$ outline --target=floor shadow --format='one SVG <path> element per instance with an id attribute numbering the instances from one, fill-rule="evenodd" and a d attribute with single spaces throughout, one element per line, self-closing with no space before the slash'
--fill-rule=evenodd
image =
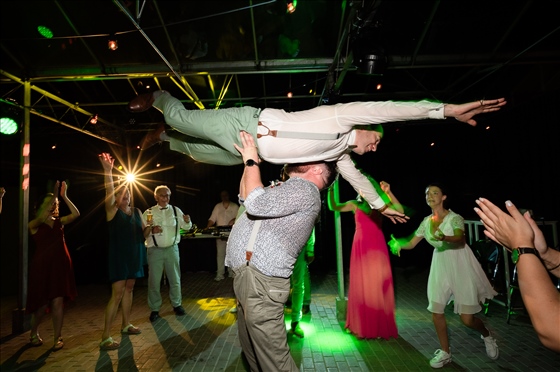
<path id="1" fill-rule="evenodd" d="M 356 348 L 361 355 L 369 371 L 392 370 L 434 371 L 429 364 L 429 360 L 421 353 L 409 343 L 401 337 L 393 338 L 389 340 L 379 339 L 359 339 L 352 335 L 354 342 Z M 468 370 L 453 362 L 445 366 L 446 370 L 466 371 Z M 406 354 L 406 360 L 400 357 L 401 354 Z"/>
<path id="2" fill-rule="evenodd" d="M 3 363 L 0 366 L 0 371 L 20 371 L 27 372 L 36 371 L 46 364 L 47 357 L 53 352 L 50 348 L 34 360 L 24 360 L 18 363 L 18 360 L 23 353 L 33 347 L 29 344 L 27 344 L 22 347 L 15 353 Z"/>
<path id="3" fill-rule="evenodd" d="M 224 314 L 196 328 L 186 329 L 186 327 L 184 332 L 178 333 L 173 329 L 165 318 L 161 318 L 153 323 L 155 332 L 157 336 L 161 346 L 155 344 L 153 347 L 161 347 L 165 352 L 169 366 L 173 369 L 182 366 L 199 363 L 206 363 L 207 361 L 200 359 L 200 354 L 213 347 L 215 342 L 223 332 L 233 325 L 223 319 L 232 315 L 227 310 Z M 181 324 L 185 324 L 189 321 L 181 316 Z"/>

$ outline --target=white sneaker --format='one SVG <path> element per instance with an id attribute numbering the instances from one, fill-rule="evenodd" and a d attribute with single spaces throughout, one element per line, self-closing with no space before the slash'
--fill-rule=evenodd
<path id="1" fill-rule="evenodd" d="M 485 337 L 484 338 L 481 334 L 481 339 L 483 339 L 485 344 L 486 352 L 489 358 L 493 360 L 497 360 L 499 357 L 499 351 L 498 346 L 496 340 L 492 337 L 491 333 L 489 336 Z"/>
<path id="2" fill-rule="evenodd" d="M 224 277 L 223 276 L 221 277 L 218 276 L 214 278 L 214 281 L 218 282 L 224 280 Z"/>
<path id="3" fill-rule="evenodd" d="M 442 368 L 443 366 L 452 362 L 451 354 L 444 351 L 440 349 L 437 349 L 434 354 L 434 356 L 430 361 L 430 366 L 433 368 Z"/>

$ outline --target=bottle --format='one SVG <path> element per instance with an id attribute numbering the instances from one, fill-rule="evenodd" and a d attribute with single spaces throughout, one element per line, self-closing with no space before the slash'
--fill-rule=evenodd
<path id="1" fill-rule="evenodd" d="M 153 223 L 153 217 L 151 209 L 152 208 L 148 209 L 146 217 L 147 223 L 147 225 L 151 226 Z"/>

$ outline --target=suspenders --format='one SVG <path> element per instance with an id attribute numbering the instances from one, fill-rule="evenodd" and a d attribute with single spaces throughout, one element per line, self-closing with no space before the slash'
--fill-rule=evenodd
<path id="1" fill-rule="evenodd" d="M 174 241 L 172 245 L 175 245 L 176 243 L 176 236 L 177 236 L 179 221 L 178 223 L 176 208 L 170 205 L 168 206 L 172 208 L 172 210 L 173 210 L 176 222 L 176 228 L 174 237 Z M 155 247 L 159 247 L 156 240 L 154 235 L 152 235 L 152 237 Z"/>
<path id="2" fill-rule="evenodd" d="M 279 138 L 290 138 L 301 139 L 324 140 L 335 140 L 341 137 L 341 133 L 323 133 L 301 132 L 286 131 L 270 130 L 269 128 L 259 121 L 257 125 L 266 128 L 267 132 L 266 134 L 257 134 L 257 138 L 260 138 L 264 136 L 271 136 Z"/>

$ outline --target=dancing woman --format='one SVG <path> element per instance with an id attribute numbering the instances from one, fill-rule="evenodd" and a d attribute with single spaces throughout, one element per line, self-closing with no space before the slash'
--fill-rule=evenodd
<path id="1" fill-rule="evenodd" d="M 444 311 L 447 303 L 453 298 L 454 302 L 454 312 L 460 315 L 461 320 L 464 325 L 480 333 L 485 345 L 488 357 L 493 360 L 498 359 L 499 351 L 495 340 L 479 318 L 473 316 L 481 310 L 481 304 L 487 299 L 491 299 L 497 294 L 492 287 L 480 265 L 465 240 L 464 227 L 464 218 L 445 207 L 447 195 L 442 185 L 432 184 L 425 189 L 426 201 L 432 212 L 429 216 L 425 217 L 416 231 L 411 237 L 397 239 L 392 236 L 389 245 L 393 254 L 400 256 L 401 249 L 412 249 L 424 238 L 434 249 L 429 276 L 427 293 L 429 304 L 428 309 L 432 314 L 432 318 L 441 348 L 437 350 L 429 364 L 434 368 L 440 368 L 452 361 Z"/>

